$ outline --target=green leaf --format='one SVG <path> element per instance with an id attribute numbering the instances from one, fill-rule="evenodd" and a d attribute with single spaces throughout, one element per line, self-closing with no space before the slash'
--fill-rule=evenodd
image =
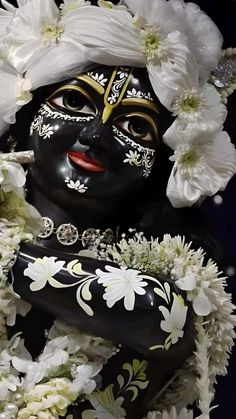
<path id="1" fill-rule="evenodd" d="M 134 375 L 137 375 L 138 371 L 139 372 L 141 368 L 141 364 L 139 360 L 138 359 L 134 359 L 132 363 L 133 365 L 133 369 Z"/>

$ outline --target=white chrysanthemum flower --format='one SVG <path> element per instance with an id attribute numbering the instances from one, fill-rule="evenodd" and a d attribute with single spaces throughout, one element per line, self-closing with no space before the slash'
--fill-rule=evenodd
<path id="1" fill-rule="evenodd" d="M 183 89 L 174 99 L 171 108 L 173 115 L 177 117 L 172 125 L 168 128 L 163 137 L 164 142 L 173 149 L 181 142 L 182 137 L 188 138 L 189 141 L 193 141 L 201 135 L 207 133 L 208 135 L 222 129 L 227 113 L 226 106 L 222 103 L 220 94 L 217 91 L 213 85 L 206 84 L 200 89 L 193 88 L 191 89 Z"/>
<path id="2" fill-rule="evenodd" d="M 34 281 L 30 285 L 30 289 L 33 291 L 38 291 L 45 287 L 48 281 L 52 286 L 57 287 L 57 281 L 53 278 L 55 274 L 59 272 L 63 267 L 65 263 L 64 261 L 56 261 L 57 258 L 52 256 L 48 257 L 44 256 L 41 260 L 41 258 L 36 259 L 33 263 L 29 262 L 28 266 L 24 271 L 24 275 L 29 277 Z"/>
<path id="3" fill-rule="evenodd" d="M 202 196 L 206 195 L 211 196 L 220 190 L 224 190 L 229 180 L 236 172 L 236 151 L 226 132 L 220 132 L 214 136 L 210 137 L 206 143 L 183 143 L 177 146 L 175 153 L 170 159 L 175 162 L 174 166 L 171 173 L 167 187 L 167 195 L 174 207 L 190 206 L 196 202 Z M 204 141 L 204 137 L 200 140 Z"/>
<path id="4" fill-rule="evenodd" d="M 39 76 L 37 68 L 43 62 L 43 70 L 49 61 L 48 56 L 53 62 L 55 68 L 58 55 L 66 57 L 66 66 L 64 70 L 73 67 L 78 67 L 81 62 L 85 63 L 85 57 L 84 50 L 79 43 L 73 49 L 72 44 L 68 45 L 67 29 L 69 24 L 68 19 L 71 13 L 65 13 L 63 16 L 53 0 L 44 0 L 44 2 L 37 0 L 29 0 L 26 2 L 20 3 L 7 27 L 7 35 L 6 42 L 9 49 L 9 53 L 8 60 L 21 74 L 33 66 L 34 80 L 38 80 Z M 47 72 L 47 78 L 44 73 L 44 84 L 49 84 L 48 78 L 50 77 L 50 73 L 51 65 Z M 61 62 L 58 67 L 64 67 Z M 71 53 L 72 48 L 75 59 Z M 69 7 L 69 3 L 64 5 Z M 81 9 L 84 7 L 80 7 L 76 9 Z"/>
<path id="5" fill-rule="evenodd" d="M 200 70 L 200 79 L 205 82 L 209 77 L 211 71 L 216 68 L 220 56 L 222 44 L 222 38 L 217 27 L 211 19 L 196 5 L 192 3 L 186 3 L 182 0 L 172 0 L 168 1 L 162 0 L 137 0 L 125 0 L 124 2 L 129 8 L 133 14 L 138 16 L 145 21 L 158 26 L 162 27 L 165 34 L 175 31 L 179 31 L 185 35 L 190 49 L 194 55 Z"/>
<path id="6" fill-rule="evenodd" d="M 63 15 L 65 15 L 78 8 L 92 4 L 91 3 L 91 2 L 87 0 L 64 0 L 62 4 L 60 6 L 62 16 Z"/>

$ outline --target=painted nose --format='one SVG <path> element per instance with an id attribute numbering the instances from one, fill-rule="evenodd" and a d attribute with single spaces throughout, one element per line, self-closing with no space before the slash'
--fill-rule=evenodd
<path id="1" fill-rule="evenodd" d="M 107 131 L 104 127 L 100 127 L 98 124 L 95 128 L 94 126 L 93 129 L 88 129 L 86 126 L 78 135 L 78 142 L 84 146 L 95 147 L 103 149 L 107 148 L 107 141 L 110 136 Z"/>

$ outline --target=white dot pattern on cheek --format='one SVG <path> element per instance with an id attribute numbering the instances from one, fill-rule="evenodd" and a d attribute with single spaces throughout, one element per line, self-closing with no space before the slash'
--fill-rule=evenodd
<path id="1" fill-rule="evenodd" d="M 114 138 L 121 144 L 124 145 L 125 143 L 130 146 L 130 150 L 125 154 L 125 158 L 123 162 L 132 166 L 143 167 L 143 176 L 148 177 L 154 164 L 155 158 L 155 149 L 144 147 L 134 141 L 130 138 L 124 134 L 114 126 L 113 127 Z"/>

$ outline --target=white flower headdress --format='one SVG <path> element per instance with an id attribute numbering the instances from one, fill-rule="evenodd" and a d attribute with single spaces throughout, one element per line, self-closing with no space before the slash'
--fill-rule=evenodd
<path id="1" fill-rule="evenodd" d="M 167 187 L 167 196 L 174 207 L 191 206 L 202 196 L 210 196 L 223 189 L 236 171 L 236 152 L 228 136 L 222 129 L 226 114 L 226 109 L 216 88 L 208 82 L 211 73 L 216 67 L 220 58 L 222 39 L 218 29 L 208 16 L 196 5 L 192 3 L 185 4 L 183 0 L 123 0 L 117 7 L 108 1 L 98 1 L 100 7 L 92 6 L 88 0 L 65 0 L 58 9 L 53 0 L 18 0 L 18 8 L 3 0 L 4 9 L 0 10 L 0 135 L 6 131 L 9 125 L 15 122 L 15 115 L 18 110 L 32 99 L 32 92 L 39 87 L 69 78 L 95 63 L 105 65 L 122 65 L 146 68 L 154 91 L 162 104 L 176 117 L 174 122 L 163 136 L 164 142 L 173 149 L 174 155 L 170 158 L 174 163 Z"/>

